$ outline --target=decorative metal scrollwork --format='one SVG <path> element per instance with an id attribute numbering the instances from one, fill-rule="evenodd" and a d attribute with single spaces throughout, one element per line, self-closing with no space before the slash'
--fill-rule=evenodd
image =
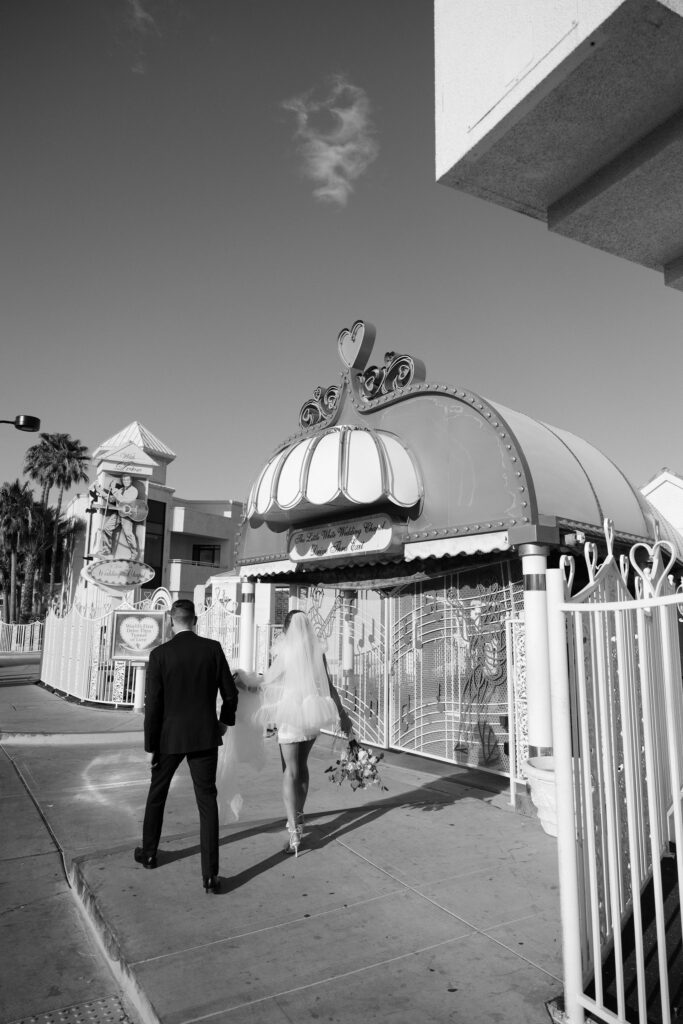
<path id="1" fill-rule="evenodd" d="M 571 555 L 561 555 L 559 562 L 559 567 L 563 576 L 566 594 L 571 594 L 575 575 L 575 558 Z"/>
<path id="2" fill-rule="evenodd" d="M 360 376 L 359 383 L 361 395 L 368 400 L 394 392 L 398 392 L 412 383 L 416 380 L 423 381 L 425 376 L 423 363 L 407 355 L 397 355 L 393 351 L 385 354 L 383 366 L 371 366 Z"/>
<path id="3" fill-rule="evenodd" d="M 628 584 L 630 573 L 630 562 L 628 556 L 622 553 L 619 557 L 619 565 L 621 577 L 625 587 Z"/>
<path id="4" fill-rule="evenodd" d="M 676 587 L 672 572 L 677 561 L 676 550 L 671 542 L 660 539 L 653 542 L 638 541 L 630 547 L 628 554 L 622 552 L 617 555 L 614 550 L 615 534 L 613 521 L 607 518 L 603 522 L 607 554 L 603 562 L 599 562 L 598 545 L 592 541 L 584 543 L 584 556 L 589 585 L 575 599 L 581 602 L 584 593 L 595 595 L 597 586 L 603 600 L 620 600 L 630 591 L 637 600 L 659 597 Z M 572 556 L 561 556 L 559 564 L 564 576 L 566 593 L 571 594 L 574 573 Z M 646 608 L 645 615 L 651 615 L 651 610 Z M 683 595 L 683 580 L 680 591 Z"/>
<path id="5" fill-rule="evenodd" d="M 591 541 L 584 544 L 584 555 L 590 583 L 594 583 L 598 569 L 598 548 L 596 543 Z"/>
<path id="6" fill-rule="evenodd" d="M 326 388 L 317 387 L 312 396 L 301 408 L 299 416 L 299 424 L 303 429 L 314 426 L 321 422 L 325 422 L 331 419 L 335 412 L 339 401 L 340 389 L 338 385 L 332 385 Z"/>
<path id="7" fill-rule="evenodd" d="M 683 623 L 683 578 L 681 578 L 678 584 L 675 588 L 675 593 L 680 594 L 681 596 L 681 602 L 677 603 L 677 614 L 679 622 Z M 675 586 L 675 580 L 674 583 Z"/>
<path id="8" fill-rule="evenodd" d="M 640 541 L 633 545 L 629 553 L 630 562 L 636 575 L 636 582 L 640 581 L 643 596 L 659 596 L 665 581 L 669 580 L 671 571 L 676 561 L 676 554 L 673 546 L 669 541 L 658 540 L 652 546 Z"/>

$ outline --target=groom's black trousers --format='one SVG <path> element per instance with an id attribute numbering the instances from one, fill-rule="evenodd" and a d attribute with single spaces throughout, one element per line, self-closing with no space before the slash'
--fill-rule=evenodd
<path id="1" fill-rule="evenodd" d="M 162 754 L 158 763 L 153 766 L 143 825 L 143 855 L 147 857 L 156 855 L 161 835 L 165 805 L 170 785 L 176 770 L 186 756 L 192 778 L 200 823 L 200 839 L 202 876 L 207 877 L 217 875 L 219 866 L 219 831 L 216 782 L 218 747 L 206 750 L 186 753 Z"/>

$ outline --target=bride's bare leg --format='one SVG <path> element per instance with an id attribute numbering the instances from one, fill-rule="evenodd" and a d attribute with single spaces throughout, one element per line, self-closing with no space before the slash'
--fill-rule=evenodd
<path id="1" fill-rule="evenodd" d="M 282 788 L 283 800 L 287 817 L 288 826 L 294 827 L 296 823 L 296 816 L 298 800 L 299 778 L 299 755 L 298 750 L 300 743 L 281 743 L 280 748 L 283 771 L 283 784 Z"/>
<path id="2" fill-rule="evenodd" d="M 308 793 L 310 779 L 308 765 L 308 757 L 315 742 L 315 738 L 298 744 L 299 751 L 297 805 L 296 804 L 297 820 L 299 824 L 299 819 L 303 814 L 304 807 Z"/>

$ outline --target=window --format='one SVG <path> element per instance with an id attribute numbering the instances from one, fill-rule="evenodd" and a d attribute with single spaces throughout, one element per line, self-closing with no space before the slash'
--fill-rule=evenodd
<path id="1" fill-rule="evenodd" d="M 220 545 L 193 545 L 192 552 L 192 561 L 216 565 L 220 564 Z"/>
<path id="2" fill-rule="evenodd" d="M 164 503 L 151 499 L 148 502 L 149 510 L 145 525 L 145 545 L 144 560 L 155 572 L 154 578 L 146 585 L 153 590 L 162 585 L 162 573 L 165 519 L 166 507 Z"/>
<path id="3" fill-rule="evenodd" d="M 279 625 L 283 623 L 289 609 L 290 590 L 289 587 L 280 587 L 276 586 L 275 591 L 275 599 L 274 622 Z"/>

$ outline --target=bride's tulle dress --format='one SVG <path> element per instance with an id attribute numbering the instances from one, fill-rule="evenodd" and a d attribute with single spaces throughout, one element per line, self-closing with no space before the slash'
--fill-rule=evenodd
<path id="1" fill-rule="evenodd" d="M 264 680 L 261 675 L 240 669 L 232 673 L 239 691 L 238 707 L 235 726 L 229 727 L 223 737 L 223 743 L 219 750 L 216 783 L 218 794 L 219 817 L 223 818 L 231 814 L 235 820 L 239 820 L 244 802 L 240 777 L 242 766 L 259 771 L 265 763 L 266 756 L 263 724 L 257 721 L 257 713 L 262 704 L 261 689 Z"/>
<path id="2" fill-rule="evenodd" d="M 256 717 L 263 727 L 273 722 L 278 727 L 278 742 L 283 743 L 303 742 L 317 737 L 321 730 L 334 724 L 338 717 L 337 707 L 330 693 L 329 678 L 322 648 L 306 616 L 302 614 L 293 617 L 286 632 L 279 636 L 273 646 L 273 659 L 265 674 L 261 691 L 262 701 Z"/>
<path id="3" fill-rule="evenodd" d="M 330 680 L 322 648 L 307 617 L 302 613 L 292 618 L 288 628 L 273 644 L 272 661 L 264 676 L 240 669 L 233 674 L 239 691 L 236 725 L 228 729 L 219 748 L 217 780 L 219 815 L 231 812 L 235 819 L 239 819 L 244 802 L 240 783 L 240 766 L 247 766 L 259 770 L 265 762 L 265 732 L 268 726 L 277 725 L 279 743 L 299 743 L 316 738 L 323 728 L 330 727 L 339 719 L 340 710 L 331 695 Z"/>

